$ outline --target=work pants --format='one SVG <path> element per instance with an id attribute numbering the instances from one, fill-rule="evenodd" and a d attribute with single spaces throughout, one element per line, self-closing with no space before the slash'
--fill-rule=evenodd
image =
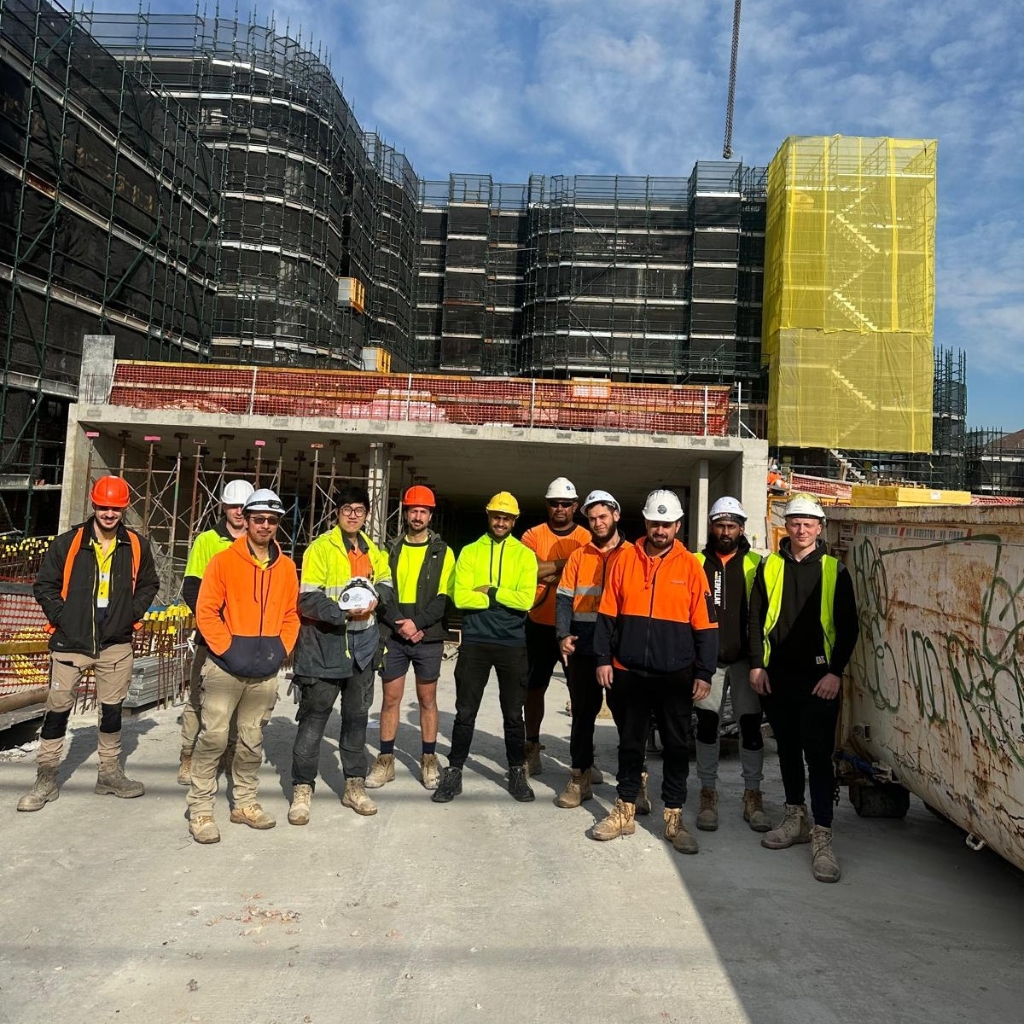
<path id="1" fill-rule="evenodd" d="M 191 817 L 203 814 L 212 815 L 218 786 L 217 773 L 218 764 L 228 744 L 230 724 L 233 716 L 237 718 L 237 741 L 231 768 L 233 802 L 235 807 L 245 807 L 256 802 L 258 785 L 258 772 L 263 756 L 263 729 L 277 701 L 278 691 L 277 675 L 262 677 L 238 677 L 227 672 L 210 660 L 202 669 L 200 712 L 200 731 L 192 756 L 191 784 L 186 797 Z"/>
<path id="2" fill-rule="evenodd" d="M 528 618 L 525 623 L 526 637 L 526 648 L 528 664 L 527 689 L 532 690 L 545 690 L 549 685 L 552 674 L 561 657 L 555 626 L 537 623 Z"/>
<path id="3" fill-rule="evenodd" d="M 373 702 L 374 672 L 372 663 L 361 669 L 356 668 L 352 676 L 344 679 L 298 677 L 293 681 L 299 689 L 299 706 L 296 718 L 298 725 L 292 751 L 292 783 L 308 785 L 315 788 L 322 738 L 335 703 L 340 695 L 341 724 L 339 738 L 340 758 L 345 778 L 365 778 L 368 768 L 366 738 L 369 710 Z"/>
<path id="4" fill-rule="evenodd" d="M 525 726 L 523 714 L 528 670 L 527 648 L 491 644 L 463 642 L 460 646 L 455 670 L 456 696 L 456 710 L 449 761 L 451 767 L 462 769 L 470 750 L 477 715 L 492 667 L 497 675 L 507 763 L 511 767 L 525 764 Z"/>
<path id="5" fill-rule="evenodd" d="M 570 751 L 572 769 L 586 770 L 594 764 L 594 734 L 596 721 L 602 705 L 603 689 L 596 680 L 597 659 L 594 655 L 572 654 L 565 668 L 571 704 Z"/>
<path id="6" fill-rule="evenodd" d="M 131 644 L 118 644 L 102 649 L 96 657 L 77 653 L 52 652 L 50 656 L 50 685 L 40 737 L 37 763 L 40 768 L 56 768 L 60 762 L 68 723 L 83 675 L 91 667 L 94 673 L 98 718 L 98 752 L 101 763 L 120 761 L 121 749 L 122 705 L 127 695 L 132 676 L 133 656 Z"/>
<path id="7" fill-rule="evenodd" d="M 635 804 L 644 770 L 648 735 L 653 715 L 663 746 L 663 774 L 662 799 L 666 808 L 681 808 L 686 801 L 689 766 L 687 743 L 693 711 L 693 666 L 678 673 L 651 675 L 615 670 L 612 687 L 607 696 L 609 706 L 619 732 L 617 790 L 620 800 Z"/>
<path id="8" fill-rule="evenodd" d="M 718 667 L 712 681 L 711 691 L 707 697 L 695 703 L 697 722 L 696 749 L 696 771 L 702 787 L 715 789 L 718 775 L 720 748 L 719 732 L 726 693 L 731 693 L 733 714 L 740 728 L 740 766 L 745 788 L 749 790 L 759 790 L 763 775 L 763 738 L 761 733 L 762 709 L 759 698 L 749 684 L 749 660 L 740 660 L 729 665 Z"/>
<path id="9" fill-rule="evenodd" d="M 840 698 L 824 699 L 811 693 L 818 680 L 788 676 L 773 668 L 768 670 L 772 692 L 762 696 L 761 700 L 777 744 L 779 763 L 787 804 L 799 805 L 804 803 L 805 780 L 809 786 L 814 824 L 832 827 L 835 786 L 834 754 L 836 729 L 840 710 Z M 806 759 L 806 780 L 804 765 Z"/>

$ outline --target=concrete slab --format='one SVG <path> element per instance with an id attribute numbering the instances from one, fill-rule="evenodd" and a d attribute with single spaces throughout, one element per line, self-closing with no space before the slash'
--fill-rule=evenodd
<path id="1" fill-rule="evenodd" d="M 549 693 L 544 774 L 535 780 L 536 804 L 516 805 L 505 790 L 496 688 L 486 694 L 464 796 L 447 806 L 434 805 L 410 774 L 418 753 L 418 734 L 405 723 L 399 735 L 400 777 L 377 794 L 379 814 L 362 819 L 340 806 L 336 716 L 331 722 L 310 826 L 295 829 L 285 822 L 293 717 L 291 700 L 283 697 L 268 728 L 261 799 L 281 824 L 262 833 L 229 824 L 223 795 L 217 800 L 222 843 L 200 848 L 187 837 L 184 790 L 175 784 L 177 730 L 175 710 L 157 711 L 126 723 L 130 774 L 147 783 L 147 797 L 132 802 L 94 796 L 95 734 L 87 717 L 74 724 L 60 799 L 37 814 L 17 814 L 14 802 L 35 776 L 32 757 L 0 763 L 0 1021 L 197 1022 L 457 1021 L 814 1024 L 933 1024 L 1020 1020 L 1024 877 L 989 852 L 971 853 L 958 831 L 914 802 L 906 821 L 858 820 L 844 796 L 835 825 L 844 879 L 829 887 L 811 879 L 808 847 L 766 852 L 739 817 L 741 786 L 736 758 L 723 761 L 721 829 L 701 836 L 701 854 L 682 858 L 660 838 L 660 805 L 632 838 L 598 845 L 583 833 L 614 799 L 612 786 L 601 786 L 594 804 L 569 812 L 552 806 L 567 773 L 569 721 L 561 711 L 565 692 L 557 680 Z M 439 696 L 444 737 L 450 732 L 453 702 L 452 663 L 446 663 Z M 598 763 L 613 769 L 615 727 L 598 724 Z M 781 808 L 781 788 L 773 755 L 764 785 L 773 814 Z"/>

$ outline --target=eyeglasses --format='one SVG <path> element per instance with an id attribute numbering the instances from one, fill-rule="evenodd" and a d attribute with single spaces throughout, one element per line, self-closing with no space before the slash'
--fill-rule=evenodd
<path id="1" fill-rule="evenodd" d="M 550 506 L 548 507 L 565 509 L 570 508 L 577 503 L 571 500 L 550 500 L 546 503 Z"/>
<path id="2" fill-rule="evenodd" d="M 353 518 L 361 518 L 367 514 L 366 508 L 362 506 L 345 505 L 341 507 L 339 511 L 343 516 Z"/>
<path id="3" fill-rule="evenodd" d="M 266 525 L 275 526 L 279 525 L 280 518 L 276 516 L 269 516 L 253 515 L 249 517 L 249 522 L 256 525 Z"/>

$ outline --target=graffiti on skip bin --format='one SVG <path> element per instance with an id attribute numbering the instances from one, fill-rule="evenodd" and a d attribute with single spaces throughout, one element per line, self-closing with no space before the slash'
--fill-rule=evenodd
<path id="1" fill-rule="evenodd" d="M 1007 755 L 1024 767 L 1024 573 L 1019 572 L 1020 558 L 1008 559 L 1008 547 L 999 536 L 969 536 L 963 531 L 929 531 L 931 538 L 902 531 L 903 545 L 881 548 L 887 533 L 862 531 L 851 546 L 847 562 L 854 579 L 862 633 L 851 666 L 880 710 L 897 713 L 905 702 L 914 701 L 920 718 L 937 728 L 948 727 L 955 718 L 962 722 L 974 742 Z M 977 574 L 981 597 L 976 616 L 944 605 L 941 594 L 931 594 L 934 606 L 922 608 L 909 587 L 916 578 L 918 596 L 927 583 L 914 572 L 922 563 L 921 552 L 944 547 L 954 561 L 959 544 L 981 545 L 987 557 L 960 558 L 960 565 Z M 936 620 L 933 628 L 914 628 L 913 622 L 901 622 L 899 612 L 914 602 L 919 605 L 919 622 L 932 613 Z M 946 598 L 967 596 L 954 590 Z M 906 544 L 908 539 L 925 543 Z"/>

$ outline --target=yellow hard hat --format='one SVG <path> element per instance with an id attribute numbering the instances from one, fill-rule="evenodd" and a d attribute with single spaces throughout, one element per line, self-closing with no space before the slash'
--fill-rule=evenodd
<path id="1" fill-rule="evenodd" d="M 506 491 L 501 491 L 494 495 L 490 500 L 486 506 L 486 511 L 502 513 L 518 517 L 520 513 L 520 509 L 516 498 L 510 493 Z"/>

